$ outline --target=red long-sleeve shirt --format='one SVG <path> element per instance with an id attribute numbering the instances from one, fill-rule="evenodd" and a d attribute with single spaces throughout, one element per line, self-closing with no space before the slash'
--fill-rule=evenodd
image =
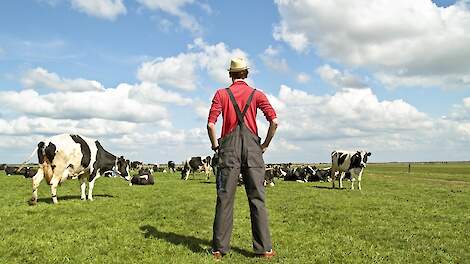
<path id="1" fill-rule="evenodd" d="M 214 96 L 208 118 L 208 122 L 212 123 L 216 123 L 218 117 L 222 112 L 223 121 L 221 137 L 223 137 L 231 132 L 237 125 L 237 119 L 236 112 L 231 102 L 227 92 L 225 88 L 217 90 Z M 257 109 L 260 108 L 269 122 L 276 118 L 276 113 L 266 96 L 263 92 L 256 90 L 249 108 L 246 113 L 245 118 L 244 116 L 245 123 L 252 133 L 258 135 L 256 120 Z M 241 112 L 244 108 L 249 96 L 253 90 L 253 88 L 249 86 L 243 81 L 238 80 L 234 82 L 230 87 Z"/>

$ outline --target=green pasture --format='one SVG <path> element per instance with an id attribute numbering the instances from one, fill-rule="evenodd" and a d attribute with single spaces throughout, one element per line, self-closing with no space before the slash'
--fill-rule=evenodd
<path id="1" fill-rule="evenodd" d="M 365 171 L 362 184 L 363 190 L 331 189 L 331 183 L 302 183 L 277 181 L 276 186 L 267 188 L 267 203 L 274 248 L 278 254 L 270 263 L 470 263 L 470 163 L 450 163 L 446 164 L 412 164 L 410 174 L 407 164 L 370 164 Z M 202 174 L 187 181 L 181 181 L 177 173 L 157 173 L 155 186 L 130 186 L 122 179 L 100 178 L 95 185 L 93 202 L 81 200 L 78 180 L 68 180 L 58 188 L 59 205 L 51 204 L 49 187 L 44 181 L 39 190 L 38 206 L 29 206 L 27 202 L 31 195 L 31 180 L 18 176 L 6 176 L 2 170 L 0 177 L 0 263 L 213 263 L 209 253 L 216 192 L 213 176 L 208 183 Z M 231 255 L 224 256 L 223 263 L 264 263 L 269 261 L 254 258 L 252 254 L 249 211 L 244 189 L 240 187 L 237 192 Z M 345 181 L 345 187 L 349 189 L 350 183 Z"/>

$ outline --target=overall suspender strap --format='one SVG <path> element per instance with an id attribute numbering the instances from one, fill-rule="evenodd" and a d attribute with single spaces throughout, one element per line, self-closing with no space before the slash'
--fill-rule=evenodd
<path id="1" fill-rule="evenodd" d="M 233 106 L 236 112 L 236 113 L 238 120 L 238 124 L 243 124 L 244 122 L 244 117 L 250 105 L 254 94 L 256 90 L 254 88 L 250 95 L 242 112 L 241 111 L 238 105 L 232 92 L 229 88 L 226 88 Z"/>

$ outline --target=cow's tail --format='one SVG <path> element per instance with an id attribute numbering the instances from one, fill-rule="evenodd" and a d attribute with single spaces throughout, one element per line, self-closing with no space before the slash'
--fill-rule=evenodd
<path id="1" fill-rule="evenodd" d="M 17 172 L 21 170 L 23 168 L 24 168 L 27 163 L 29 163 L 32 158 L 36 153 L 38 149 L 38 147 L 36 147 L 32 152 L 28 159 L 21 164 L 17 170 Z"/>

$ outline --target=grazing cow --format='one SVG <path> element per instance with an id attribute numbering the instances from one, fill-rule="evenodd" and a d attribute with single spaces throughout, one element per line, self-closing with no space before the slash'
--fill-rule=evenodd
<path id="1" fill-rule="evenodd" d="M 139 170 L 139 174 L 136 176 L 132 177 L 131 182 L 132 184 L 141 185 L 153 185 L 154 183 L 154 178 L 150 169 L 146 168 L 143 168 Z"/>
<path id="2" fill-rule="evenodd" d="M 358 182 L 358 189 L 361 190 L 361 181 L 363 170 L 366 166 L 367 160 L 371 153 L 364 151 L 338 151 L 340 150 L 331 152 L 332 164 L 330 173 L 333 184 L 333 188 L 335 188 L 336 172 L 339 172 L 339 188 L 342 188 L 342 181 L 345 176 L 343 172 L 349 172 L 351 176 L 351 189 L 354 189 L 354 181 L 357 180 Z"/>
<path id="3" fill-rule="evenodd" d="M 167 165 L 168 169 L 168 172 L 173 172 L 173 174 L 176 170 L 176 165 L 174 161 L 168 161 Z"/>
<path id="4" fill-rule="evenodd" d="M 51 186 L 51 192 L 53 203 L 57 204 L 57 188 L 58 184 L 64 181 L 69 177 L 76 177 L 80 178 L 81 188 L 81 199 L 85 200 L 86 181 L 88 178 L 88 200 L 94 200 L 92 195 L 95 182 L 98 178 L 106 172 L 112 170 L 130 182 L 129 169 L 129 162 L 122 157 L 118 157 L 110 153 L 103 148 L 99 141 L 78 135 L 61 134 L 52 137 L 44 141 L 39 142 L 37 149 L 37 153 L 40 166 L 32 182 L 33 191 L 30 203 L 33 205 L 37 203 L 37 190 L 41 181 L 45 178 L 47 183 Z"/>
<path id="5" fill-rule="evenodd" d="M 181 179 L 187 180 L 189 176 L 190 173 L 194 174 L 194 172 L 200 171 L 204 171 L 207 177 L 207 181 L 209 178 L 210 168 L 210 156 L 208 156 L 209 158 L 201 159 L 203 158 L 199 156 L 197 157 L 192 157 L 184 162 L 183 166 L 183 170 L 181 172 L 182 177 Z"/>

